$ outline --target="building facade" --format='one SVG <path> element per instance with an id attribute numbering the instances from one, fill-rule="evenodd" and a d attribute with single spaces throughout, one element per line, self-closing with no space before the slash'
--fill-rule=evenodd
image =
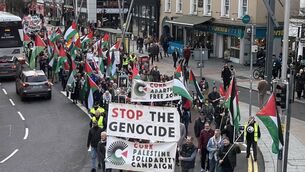
<path id="1" fill-rule="evenodd" d="M 250 43 L 248 38 L 247 40 L 245 30 L 246 26 L 242 21 L 243 16 L 247 15 L 251 16 L 250 24 L 255 24 L 255 42 L 261 49 L 265 49 L 265 42 L 267 27 L 266 28 L 267 18 L 267 10 L 262 0 L 163 0 L 160 7 L 160 23 L 159 28 L 162 34 L 168 31 L 175 41 L 184 45 L 190 45 L 194 47 L 201 47 L 208 48 L 211 55 L 223 59 L 225 51 L 229 51 L 231 61 L 243 64 L 248 64 L 250 60 Z M 280 3 L 282 1 L 276 1 L 275 10 L 275 18 L 280 23 L 281 27 L 275 29 L 274 34 L 274 54 L 278 55 L 281 51 L 281 44 L 283 33 L 284 9 L 284 5 Z M 291 16 L 298 15 L 299 11 L 299 0 L 291 1 Z"/>
<path id="2" fill-rule="evenodd" d="M 144 0 L 146 1 L 140 0 L 135 0 L 134 2 L 132 14 L 133 14 L 131 24 L 132 24 L 130 28 L 132 31 L 133 35 L 142 37 L 149 36 L 153 36 L 158 37 L 159 33 L 159 28 L 160 4 L 160 0 Z"/>

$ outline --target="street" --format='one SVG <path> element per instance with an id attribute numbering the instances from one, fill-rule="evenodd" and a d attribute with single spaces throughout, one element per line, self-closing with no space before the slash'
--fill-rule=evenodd
<path id="1" fill-rule="evenodd" d="M 22 171 L 26 172 L 43 171 L 79 171 L 87 161 L 87 153 L 86 144 L 89 119 L 85 116 L 81 110 L 67 100 L 58 90 L 54 89 L 52 100 L 37 99 L 29 100 L 22 102 L 19 97 L 15 92 L 15 81 L 1 81 L 0 100 L 1 105 L 0 122 L 1 129 L 0 135 L 1 139 L 0 146 L 0 172 L 18 172 Z"/>

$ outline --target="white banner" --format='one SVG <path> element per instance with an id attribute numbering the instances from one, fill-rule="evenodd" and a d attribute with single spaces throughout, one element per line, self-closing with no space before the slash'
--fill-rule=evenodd
<path id="1" fill-rule="evenodd" d="M 141 80 L 139 80 L 133 79 L 131 94 L 131 101 L 134 102 L 153 102 L 168 101 L 179 100 L 182 98 L 178 95 L 173 94 L 173 90 L 174 80 L 163 83 L 164 82 L 145 82 Z"/>
<path id="2" fill-rule="evenodd" d="M 160 141 L 173 142 L 178 141 L 180 137 L 180 118 L 178 113 L 177 108 L 148 106 L 127 104 L 114 103 L 110 103 L 109 106 L 108 115 L 107 134 L 111 136 L 124 137 L 156 141 Z"/>
<path id="3" fill-rule="evenodd" d="M 139 143 L 135 142 L 135 143 L 120 139 L 114 137 L 108 136 L 107 140 L 106 153 L 106 168 L 128 170 L 136 171 L 155 172 L 174 172 L 175 164 L 176 149 L 177 145 L 176 143 L 156 143 L 152 144 L 148 143 Z"/>

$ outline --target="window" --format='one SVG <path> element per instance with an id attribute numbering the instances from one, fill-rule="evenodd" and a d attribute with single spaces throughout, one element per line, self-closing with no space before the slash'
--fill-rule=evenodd
<path id="1" fill-rule="evenodd" d="M 190 0 L 190 14 L 196 14 L 197 13 L 197 9 L 198 1 L 196 0 Z"/>
<path id="2" fill-rule="evenodd" d="M 222 1 L 221 15 L 221 16 L 225 17 L 229 17 L 230 4 L 230 0 L 222 0 L 221 3 Z"/>
<path id="3" fill-rule="evenodd" d="M 165 0 L 165 12 L 171 12 L 171 0 Z"/>
<path id="4" fill-rule="evenodd" d="M 211 15 L 211 1 L 213 0 L 204 0 L 204 15 Z"/>
<path id="5" fill-rule="evenodd" d="M 182 13 L 182 0 L 176 0 L 176 13 Z"/>
<path id="6" fill-rule="evenodd" d="M 241 18 L 245 15 L 248 14 L 248 0 L 239 0 L 239 6 L 238 17 Z"/>

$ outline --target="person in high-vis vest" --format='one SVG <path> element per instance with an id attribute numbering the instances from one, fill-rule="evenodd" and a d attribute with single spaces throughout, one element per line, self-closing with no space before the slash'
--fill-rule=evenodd
<path id="1" fill-rule="evenodd" d="M 92 124 L 96 122 L 99 128 L 100 127 L 104 132 L 104 128 L 105 130 L 104 125 L 105 127 L 104 122 L 104 116 L 101 115 L 100 111 L 96 110 L 98 111 L 95 111 L 95 116 L 94 116 L 91 118 L 90 127 L 92 127 Z"/>
<path id="2" fill-rule="evenodd" d="M 93 117 L 96 113 L 96 111 L 99 111 L 101 115 L 102 114 L 105 113 L 105 109 L 99 106 L 100 105 L 96 105 L 90 109 L 89 112 Z"/>
<path id="3" fill-rule="evenodd" d="M 131 66 L 132 68 L 133 66 L 137 60 L 137 56 L 133 53 L 129 56 L 129 62 Z"/>
<path id="4" fill-rule="evenodd" d="M 254 155 L 254 161 L 258 160 L 257 159 L 257 143 L 261 136 L 259 125 L 256 122 L 254 117 L 252 115 L 249 119 L 249 120 L 244 126 L 244 139 L 247 145 L 246 154 L 246 158 L 249 158 L 250 154 L 250 149 L 252 145 L 252 147 Z"/>
<path id="5" fill-rule="evenodd" d="M 127 71 L 128 71 L 129 59 L 127 56 L 124 56 L 122 64 L 123 65 L 123 69 Z"/>

